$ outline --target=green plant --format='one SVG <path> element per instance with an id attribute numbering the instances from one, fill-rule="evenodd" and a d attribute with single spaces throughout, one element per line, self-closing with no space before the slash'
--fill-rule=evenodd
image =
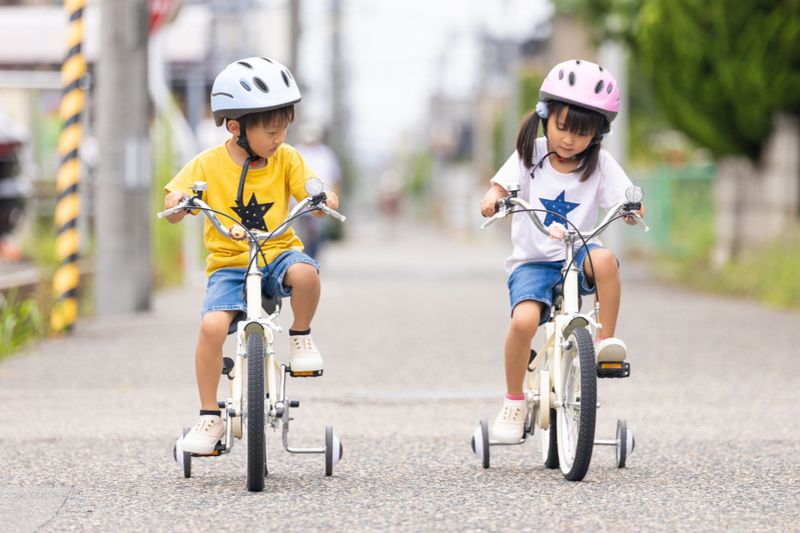
<path id="1" fill-rule="evenodd" d="M 572 12 L 590 24 L 598 40 L 617 39 L 629 44 L 635 62 L 652 82 L 663 114 L 672 125 L 716 155 L 744 155 L 756 160 L 771 129 L 772 116 L 777 110 L 800 114 L 800 48 L 797 44 L 797 36 L 800 32 L 800 0 L 720 0 L 712 2 L 707 0 L 555 0 L 561 12 Z"/>
<path id="2" fill-rule="evenodd" d="M 0 294 L 0 359 L 22 348 L 37 338 L 42 338 L 46 332 L 46 328 L 34 299 L 27 299 L 19 303 L 15 302 L 17 288 L 12 288 L 7 295 Z"/>

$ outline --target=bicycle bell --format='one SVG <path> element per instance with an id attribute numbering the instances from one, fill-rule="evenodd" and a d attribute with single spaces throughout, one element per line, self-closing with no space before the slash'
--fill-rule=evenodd
<path id="1" fill-rule="evenodd" d="M 321 180 L 315 177 L 306 180 L 304 188 L 306 192 L 309 196 L 316 196 L 323 192 L 323 184 Z"/>
<path id="2" fill-rule="evenodd" d="M 516 197 L 521 188 L 519 184 L 520 183 L 510 183 L 506 189 L 511 195 L 511 196 Z"/>
<path id="3" fill-rule="evenodd" d="M 628 202 L 633 203 L 639 203 L 643 197 L 643 193 L 642 188 L 638 186 L 633 185 L 627 189 L 625 195 Z"/>

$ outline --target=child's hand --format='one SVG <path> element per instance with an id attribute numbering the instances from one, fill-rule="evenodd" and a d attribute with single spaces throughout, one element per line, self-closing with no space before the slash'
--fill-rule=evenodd
<path id="1" fill-rule="evenodd" d="M 165 210 L 171 209 L 179 204 L 182 199 L 189 195 L 185 192 L 181 191 L 175 191 L 168 194 L 165 198 Z M 166 216 L 167 221 L 173 224 L 179 222 L 186 216 L 186 210 L 180 210 L 182 211 Z"/>
<path id="2" fill-rule="evenodd" d="M 247 233 L 244 227 L 237 223 L 232 226 L 229 231 L 231 238 L 236 241 L 240 241 L 246 239 Z"/>
<path id="3" fill-rule="evenodd" d="M 500 194 L 493 190 L 490 190 L 481 201 L 480 205 L 480 209 L 483 216 L 487 217 L 491 217 L 496 214 L 495 206 L 497 202 L 505 196 Z"/>
<path id="4" fill-rule="evenodd" d="M 636 225 L 637 223 L 636 219 L 634 217 L 630 216 L 625 216 L 624 219 L 625 223 L 629 225 Z M 636 211 L 640 218 L 644 218 L 645 211 L 645 207 L 643 203 L 640 209 Z"/>
<path id="5" fill-rule="evenodd" d="M 335 211 L 338 211 L 339 204 L 339 200 L 337 195 L 331 191 L 325 191 L 326 197 L 325 205 L 329 208 Z M 328 215 L 324 211 L 320 210 L 315 210 L 310 213 L 316 218 L 323 218 Z"/>
<path id="6" fill-rule="evenodd" d="M 559 240 L 559 241 L 563 240 L 563 237 L 567 230 L 561 223 L 555 222 L 548 227 L 550 234 L 550 239 L 553 240 Z"/>
<path id="7" fill-rule="evenodd" d="M 189 195 L 185 192 L 181 191 L 175 191 L 168 194 L 165 198 L 165 210 L 171 209 L 179 204 L 182 199 Z"/>
<path id="8" fill-rule="evenodd" d="M 339 204 L 339 200 L 337 195 L 331 191 L 326 191 L 326 204 L 331 210 L 338 211 Z"/>

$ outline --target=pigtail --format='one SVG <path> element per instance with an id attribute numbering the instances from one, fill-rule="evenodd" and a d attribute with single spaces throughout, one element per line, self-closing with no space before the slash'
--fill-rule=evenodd
<path id="1" fill-rule="evenodd" d="M 533 167 L 534 163 L 535 144 L 538 132 L 540 119 L 539 115 L 534 110 L 523 118 L 516 141 L 516 149 L 519 156 L 523 162 L 525 167 L 529 169 Z"/>

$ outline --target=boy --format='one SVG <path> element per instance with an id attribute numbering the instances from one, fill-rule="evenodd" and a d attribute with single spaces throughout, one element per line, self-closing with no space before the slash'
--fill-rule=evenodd
<path id="1" fill-rule="evenodd" d="M 216 126 L 224 124 L 233 137 L 224 144 L 201 153 L 186 165 L 166 187 L 165 210 L 174 207 L 190 192 L 194 181 L 205 181 L 209 185 L 203 199 L 211 208 L 237 218 L 247 228 L 268 232 L 279 226 L 289 214 L 289 194 L 299 201 L 306 197 L 304 183 L 315 175 L 293 147 L 283 144 L 287 129 L 294 117 L 294 104 L 300 101 L 300 92 L 290 72 L 282 65 L 267 58 L 253 57 L 230 64 L 217 77 L 212 87 L 211 104 Z M 246 316 L 243 287 L 249 256 L 247 242 L 231 240 L 221 235 L 205 220 L 205 245 L 210 253 L 207 259 L 208 282 L 195 358 L 198 386 L 201 402 L 200 421 L 183 440 L 184 451 L 203 454 L 211 453 L 225 431 L 217 401 L 216 392 L 222 369 L 222 346 L 227 335 L 236 331 L 238 321 Z M 269 269 L 258 261 L 264 275 L 263 290 L 267 295 L 276 298 L 290 297 L 295 321 L 289 331 L 291 367 L 296 371 L 322 371 L 323 361 L 310 336 L 310 325 L 320 296 L 319 264 L 302 252 L 302 244 L 291 228 L 281 236 L 267 241 L 262 247 Z M 334 210 L 338 209 L 338 197 L 327 191 L 327 206 Z M 186 215 L 184 211 L 166 217 L 172 223 L 178 223 Z M 316 218 L 327 216 L 319 210 L 313 213 Z"/>

